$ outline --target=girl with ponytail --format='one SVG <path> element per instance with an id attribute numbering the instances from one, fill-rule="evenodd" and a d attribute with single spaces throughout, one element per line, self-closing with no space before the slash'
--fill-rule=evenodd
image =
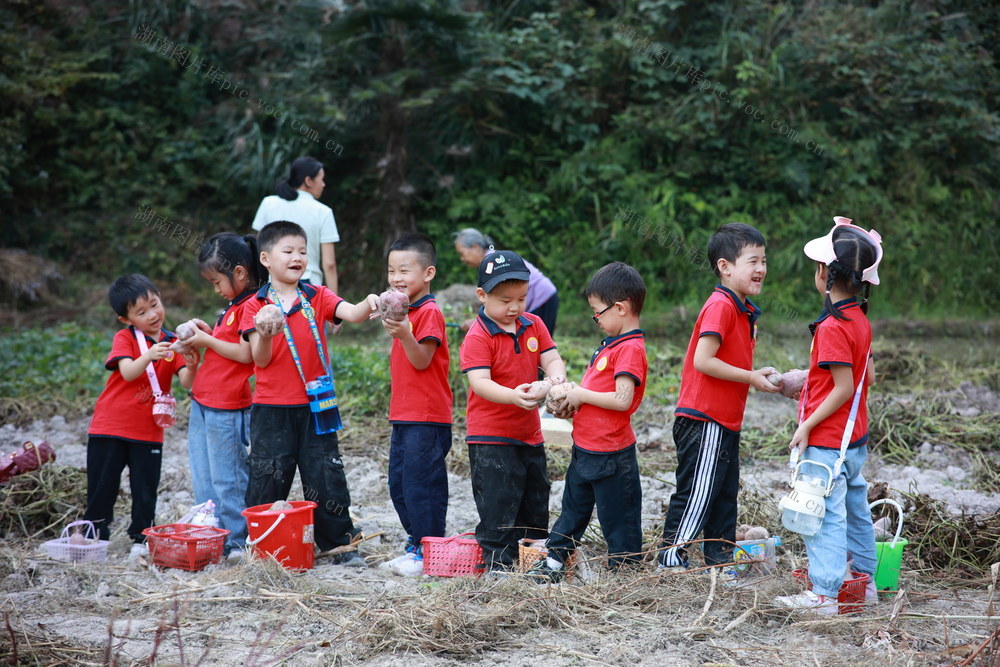
<path id="1" fill-rule="evenodd" d="M 790 449 L 797 450 L 803 462 L 800 471 L 824 478 L 833 474 L 832 491 L 825 497 L 825 516 L 817 534 L 803 537 L 807 552 L 812 589 L 796 595 L 776 598 L 780 605 L 825 615 L 837 614 L 837 596 L 851 559 L 853 571 L 869 575 L 866 601 L 878 600 L 874 580 L 876 561 L 874 533 L 867 498 L 867 483 L 861 472 L 868 450 L 867 392 L 875 374 L 871 354 L 871 328 L 867 315 L 870 287 L 879 284 L 878 267 L 882 259 L 881 236 L 873 230 L 866 231 L 842 217 L 834 217 L 835 225 L 826 236 L 809 241 L 803 252 L 815 262 L 815 287 L 824 300 L 824 309 L 818 319 L 809 326 L 813 334 L 808 375 L 799 403 L 800 424 L 791 438 Z"/>
<path id="2" fill-rule="evenodd" d="M 241 513 L 246 507 L 244 499 L 249 479 L 248 448 L 249 421 L 252 396 L 249 379 L 253 372 L 250 344 L 240 336 L 239 326 L 244 306 L 268 280 L 267 270 L 261 263 L 255 236 L 220 233 L 209 238 L 200 249 L 198 263 L 199 272 L 229 304 L 212 329 L 199 320 L 199 330 L 187 342 L 194 347 L 205 348 L 204 360 L 193 385 L 189 428 L 189 455 L 195 502 L 200 504 L 213 499 L 221 527 L 230 531 L 223 551 L 231 558 L 242 556 L 248 529 Z"/>

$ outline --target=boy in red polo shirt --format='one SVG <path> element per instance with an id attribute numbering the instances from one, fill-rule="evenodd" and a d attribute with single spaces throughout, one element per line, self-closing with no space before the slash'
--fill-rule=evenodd
<path id="1" fill-rule="evenodd" d="M 531 392 L 531 383 L 537 380 L 539 366 L 554 383 L 565 382 L 565 366 L 548 331 L 538 317 L 524 311 L 529 272 L 522 258 L 512 251 L 496 251 L 491 247 L 479 266 L 477 296 L 483 306 L 459 349 L 462 372 L 468 375 L 470 383 L 467 412 L 469 456 L 474 497 L 480 518 L 476 533 L 488 572 L 510 570 L 517 556 L 518 540 L 525 537 L 539 539 L 547 537 L 549 483 L 537 404 L 541 396 Z"/>
<path id="2" fill-rule="evenodd" d="M 87 457 L 88 494 L 84 519 L 94 522 L 100 539 L 109 539 L 114 506 L 120 488 L 122 471 L 128 466 L 132 500 L 131 517 L 128 534 L 133 541 L 130 559 L 149 554 L 142 531 L 153 525 L 161 470 L 164 429 L 155 422 L 152 410 L 154 394 L 169 394 L 173 375 L 178 375 L 182 387 L 188 389 L 192 386 L 200 359 L 197 352 L 181 355 L 169 349 L 176 336 L 163 328 L 165 313 L 158 289 L 145 275 L 127 274 L 118 278 L 109 288 L 109 300 L 120 321 L 128 326 L 116 333 L 105 367 L 110 371 L 106 385 L 97 402 L 88 432 Z M 152 386 L 151 374 L 156 380 L 156 387 Z"/>
<path id="3" fill-rule="evenodd" d="M 420 576 L 423 572 L 421 541 L 424 536 L 444 537 L 448 500 L 448 482 L 445 458 L 451 447 L 453 397 L 449 380 L 450 357 L 444 317 L 429 289 L 436 272 L 436 252 L 432 241 L 423 234 L 408 234 L 390 244 L 387 260 L 389 285 L 407 294 L 409 305 L 407 315 L 400 321 L 385 319 L 382 325 L 393 338 L 390 359 L 392 385 L 389 420 L 392 425 L 388 479 L 390 497 L 408 537 L 405 553 L 384 565 L 393 573 L 402 576 Z"/>
<path id="4" fill-rule="evenodd" d="M 644 394 L 647 363 L 640 317 L 646 291 L 642 278 L 631 266 L 615 261 L 597 271 L 588 285 L 585 293 L 596 323 L 607 336 L 592 357 L 580 386 L 573 388 L 565 398 L 566 406 L 574 411 L 572 458 L 566 475 L 561 514 L 553 526 L 547 541 L 548 557 L 538 562 L 531 572 L 534 576 L 554 581 L 562 580 L 564 566 L 589 524 L 595 505 L 602 531 L 606 539 L 612 568 L 639 562 L 638 554 L 642 553 L 641 492 L 634 433 L 629 420 L 641 403 Z"/>
<path id="5" fill-rule="evenodd" d="M 707 565 L 719 565 L 731 562 L 732 546 L 719 540 L 734 541 L 737 516 L 737 498 L 739 486 L 739 439 L 749 386 L 771 394 L 779 390 L 765 378 L 776 370 L 770 367 L 753 370 L 753 356 L 760 309 L 747 297 L 759 294 L 766 273 L 765 238 L 755 227 L 740 222 L 722 225 L 708 242 L 708 255 L 714 272 L 721 282 L 706 301 L 696 321 L 685 357 L 673 430 L 673 436 L 677 452 L 676 491 L 672 494 L 663 529 L 663 550 L 658 560 L 663 568 L 688 568 L 685 544 L 704 531 L 703 554 Z"/>
<path id="6" fill-rule="evenodd" d="M 349 544 L 358 532 L 349 516 L 350 497 L 335 430 L 318 433 L 304 384 L 330 374 L 323 321 L 364 322 L 375 311 L 377 296 L 371 295 L 357 304 L 350 304 L 324 286 L 314 286 L 300 281 L 307 265 L 306 236 L 300 225 L 281 220 L 265 226 L 257 237 L 261 260 L 271 279 L 244 306 L 240 327 L 242 335 L 249 341 L 255 368 L 256 383 L 250 422 L 250 478 L 245 500 L 248 507 L 287 499 L 297 466 L 306 498 L 317 503 L 314 519 L 316 545 L 322 552 Z M 364 559 L 354 550 L 333 557 L 336 564 L 365 566 Z M 268 304 L 281 308 L 281 321 L 257 320 L 258 313 Z"/>

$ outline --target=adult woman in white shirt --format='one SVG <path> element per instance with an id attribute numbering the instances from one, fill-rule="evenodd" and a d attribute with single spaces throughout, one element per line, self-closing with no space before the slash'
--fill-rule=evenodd
<path id="1" fill-rule="evenodd" d="M 294 222 L 303 228 L 307 236 L 308 267 L 302 279 L 316 285 L 323 284 L 335 293 L 338 293 L 338 279 L 334 244 L 340 240 L 332 209 L 319 201 L 325 186 L 325 173 L 322 163 L 312 157 L 304 156 L 293 161 L 288 178 L 279 183 L 276 190 L 277 194 L 268 196 L 262 200 L 251 227 L 258 231 L 271 222 L 282 220 Z"/>

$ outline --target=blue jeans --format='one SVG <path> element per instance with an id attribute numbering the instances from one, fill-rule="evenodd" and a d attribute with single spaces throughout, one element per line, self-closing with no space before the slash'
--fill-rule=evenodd
<path id="1" fill-rule="evenodd" d="M 246 520 L 241 513 L 246 507 L 244 500 L 249 478 L 248 451 L 248 442 L 250 410 L 220 410 L 204 407 L 192 399 L 189 423 L 189 440 L 188 447 L 195 502 L 199 504 L 211 499 L 215 502 L 220 527 L 231 531 L 226 540 L 225 549 L 227 553 L 234 548 L 244 548 L 247 534 Z"/>
<path id="2" fill-rule="evenodd" d="M 397 423 L 392 425 L 389 459 L 388 484 L 391 499 L 403 528 L 418 547 L 424 536 L 444 537 L 449 495 L 446 458 L 452 443 L 451 425 Z"/>
<path id="3" fill-rule="evenodd" d="M 867 494 L 867 483 L 862 474 L 862 467 L 867 457 L 867 445 L 847 450 L 842 468 L 836 479 L 831 494 L 825 498 L 826 513 L 820 531 L 812 536 L 803 536 L 809 561 L 809 575 L 814 593 L 836 598 L 843 581 L 847 560 L 853 558 L 852 570 L 873 576 L 876 569 L 876 554 L 873 528 Z M 812 446 L 806 449 L 803 460 L 821 462 L 832 468 L 839 455 L 839 450 Z M 822 467 L 805 465 L 800 470 L 826 478 L 828 474 Z"/>

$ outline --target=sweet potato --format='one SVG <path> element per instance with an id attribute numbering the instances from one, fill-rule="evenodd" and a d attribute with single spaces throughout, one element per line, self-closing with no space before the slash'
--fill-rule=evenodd
<path id="1" fill-rule="evenodd" d="M 261 334 L 275 336 L 282 328 L 284 316 L 280 308 L 274 304 L 267 304 L 261 308 L 255 317 L 255 326 Z"/>
<path id="2" fill-rule="evenodd" d="M 747 531 L 754 527 L 748 524 L 741 524 L 736 528 L 735 535 L 735 541 L 743 541 L 747 539 L 746 536 Z"/>
<path id="3" fill-rule="evenodd" d="M 194 320 L 189 320 L 178 325 L 175 331 L 177 338 L 171 345 L 170 349 L 181 354 L 189 353 L 192 348 L 185 342 L 196 334 L 199 327 Z"/>
<path id="4" fill-rule="evenodd" d="M 286 511 L 294 509 L 292 504 L 284 500 L 280 500 L 273 502 L 267 511 L 275 512 Z"/>
<path id="5" fill-rule="evenodd" d="M 753 526 L 748 529 L 745 534 L 745 540 L 761 540 L 768 539 L 770 536 L 766 528 L 759 526 Z"/>
<path id="6" fill-rule="evenodd" d="M 548 391 L 546 403 L 546 408 L 549 413 L 559 418 L 570 418 L 574 411 L 565 405 L 565 399 L 570 390 L 577 386 L 575 383 L 567 382 L 566 383 L 555 385 Z"/>
<path id="7" fill-rule="evenodd" d="M 780 375 L 782 380 L 780 387 L 781 387 L 780 394 L 791 399 L 801 392 L 805 383 L 807 375 L 807 371 L 798 369 L 794 369 Z"/>
<path id="8" fill-rule="evenodd" d="M 549 392 L 552 388 L 552 384 L 545 380 L 532 382 L 528 391 L 535 401 L 540 403 L 545 400 Z"/>
<path id="9" fill-rule="evenodd" d="M 409 305 L 409 301 L 407 295 L 403 292 L 394 289 L 390 289 L 385 291 L 378 296 L 378 308 L 380 317 L 384 320 L 389 319 L 397 321 L 401 321 L 406 317 Z"/>

